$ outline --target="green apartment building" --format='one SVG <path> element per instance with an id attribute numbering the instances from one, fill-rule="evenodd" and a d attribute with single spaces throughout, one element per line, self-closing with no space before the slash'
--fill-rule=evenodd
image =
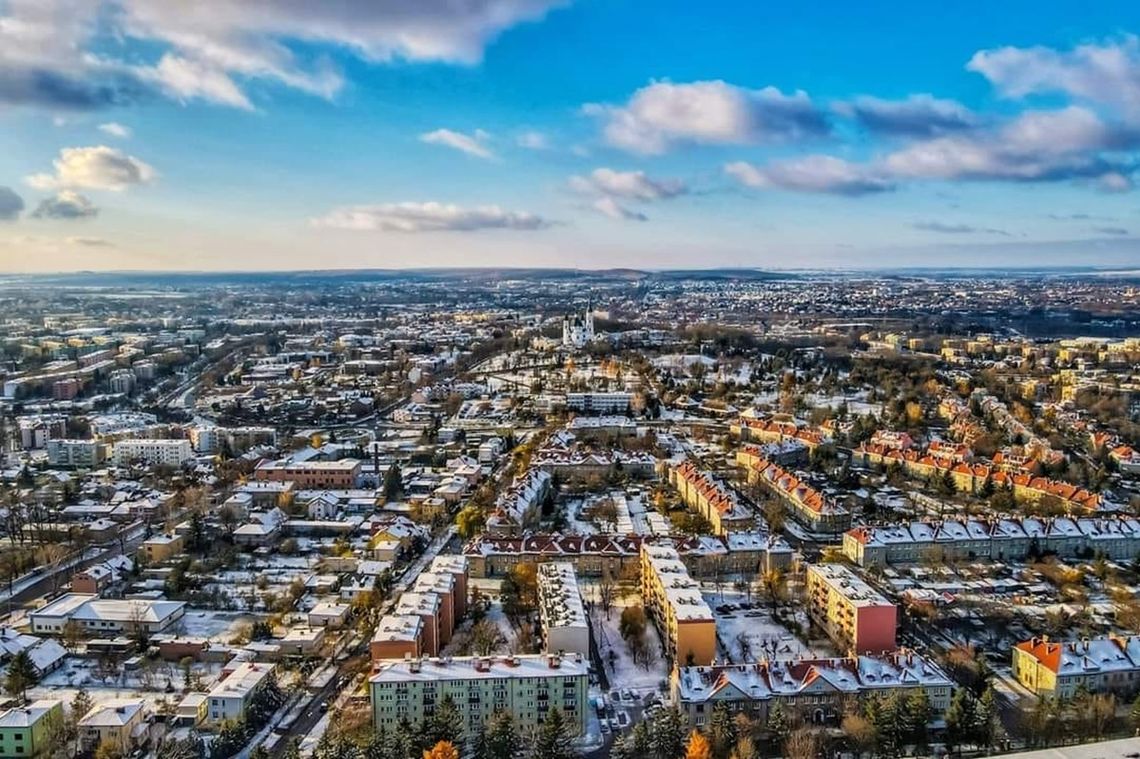
<path id="1" fill-rule="evenodd" d="M 9 709 L 0 716 L 0 757 L 32 757 L 41 755 L 46 751 L 53 723 L 57 723 L 63 720 L 62 702 L 57 700 L 40 700 L 23 707 Z"/>
<path id="2" fill-rule="evenodd" d="M 572 731 L 582 735 L 585 731 L 588 680 L 587 663 L 579 654 L 564 656 L 550 654 L 500 657 L 411 658 L 381 661 L 370 680 L 370 688 L 374 726 L 390 732 L 404 717 L 416 726 L 449 696 L 462 715 L 467 734 L 471 735 L 498 710 L 511 713 L 516 725 L 524 732 L 542 723 L 551 708 L 561 709 Z"/>

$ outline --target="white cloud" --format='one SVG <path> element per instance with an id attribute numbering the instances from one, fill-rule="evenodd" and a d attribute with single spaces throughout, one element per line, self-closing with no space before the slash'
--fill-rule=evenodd
<path id="1" fill-rule="evenodd" d="M 605 140 L 611 145 L 632 152 L 644 154 L 661 154 L 680 143 L 715 144 L 743 144 L 794 140 L 825 135 L 829 130 L 825 116 L 802 90 L 786 96 L 773 86 L 758 90 L 740 88 L 719 80 L 679 84 L 666 81 L 653 83 L 636 91 L 625 106 L 587 105 L 583 112 L 603 119 Z"/>
<path id="2" fill-rule="evenodd" d="M 53 164 L 55 168 L 54 174 L 41 173 L 26 177 L 27 183 L 34 188 L 44 190 L 54 190 L 63 188 L 120 191 L 132 186 L 151 182 L 157 175 L 153 168 L 139 159 L 107 146 L 64 148 Z"/>
<path id="3" fill-rule="evenodd" d="M 849 103 L 841 103 L 836 108 L 837 112 L 852 117 L 870 131 L 882 134 L 909 137 L 928 137 L 970 129 L 978 125 L 980 120 L 977 115 L 956 101 L 935 98 L 928 94 L 917 94 L 900 101 L 890 101 L 872 97 L 860 97 Z"/>
<path id="4" fill-rule="evenodd" d="M 849 195 L 860 195 L 893 190 L 895 185 L 889 178 L 869 167 L 826 155 L 812 155 L 802 158 L 776 162 L 763 166 L 758 166 L 745 162 L 735 162 L 725 165 L 725 172 L 746 186 L 769 189 L 773 188 L 792 191 Z"/>
<path id="5" fill-rule="evenodd" d="M 99 213 L 98 208 L 85 196 L 70 190 L 63 190 L 56 195 L 42 200 L 31 214 L 33 218 L 46 219 L 69 220 L 94 217 Z"/>
<path id="6" fill-rule="evenodd" d="M 672 198 L 685 193 L 688 189 L 682 181 L 671 179 L 652 179 L 641 171 L 617 171 L 605 167 L 596 169 L 588 176 L 575 176 L 570 178 L 570 186 L 579 192 L 594 193 L 643 201 L 649 201 Z"/>
<path id="7" fill-rule="evenodd" d="M 447 129 L 438 129 L 420 135 L 420 140 L 426 143 L 445 146 L 479 158 L 490 159 L 495 157 L 493 152 L 485 145 L 491 136 L 482 130 L 477 130 L 471 135 Z"/>
<path id="8" fill-rule="evenodd" d="M 0 186 L 0 221 L 10 221 L 15 220 L 24 209 L 26 205 L 20 195 L 8 187 Z"/>
<path id="9" fill-rule="evenodd" d="M 120 139 L 129 139 L 132 135 L 132 130 L 128 127 L 116 122 L 108 122 L 98 126 L 99 130 L 107 134 Z"/>
<path id="10" fill-rule="evenodd" d="M 253 105 L 244 92 L 225 69 L 203 61 L 168 53 L 161 58 L 156 67 L 139 72 L 142 77 L 154 82 L 167 96 L 184 103 L 194 99 L 245 110 L 254 110 Z"/>
<path id="11" fill-rule="evenodd" d="M 416 203 L 407 203 L 354 206 L 336 209 L 325 216 L 314 220 L 313 224 L 319 227 L 363 231 L 384 231 L 409 233 L 451 231 L 473 231 L 489 229 L 524 230 L 537 230 L 551 226 L 551 222 L 532 213 L 509 211 L 494 205 L 466 208 L 451 204 L 432 202 Z"/>
<path id="12" fill-rule="evenodd" d="M 314 46 L 332 46 L 370 62 L 401 60 L 473 64 L 481 60 L 485 48 L 503 32 L 520 23 L 540 20 L 552 9 L 566 4 L 567 0 L 343 0 L 332 2 L 305 0 L 212 0 L 196 3 L 173 3 L 168 0 L 7 0 L 0 4 L 0 102 L 63 108 L 88 109 L 136 100 L 156 91 L 182 100 L 199 99 L 240 108 L 252 107 L 246 87 L 251 80 L 267 81 L 323 97 L 333 97 L 343 86 L 343 77 L 326 57 L 311 52 Z M 112 58 L 105 40 L 137 39 L 156 51 L 151 60 Z"/>
<path id="13" fill-rule="evenodd" d="M 1056 111 L 1027 111 L 998 129 L 976 134 L 940 138 L 916 143 L 887 156 L 882 164 L 892 176 L 909 178 L 1044 181 L 1071 179 L 1096 180 L 1106 176 L 1123 177 L 1122 166 L 1100 153 L 1136 144 L 1137 136 L 1109 127 L 1092 112 L 1082 107 L 1072 106 Z"/>
<path id="14" fill-rule="evenodd" d="M 520 147 L 531 150 L 544 150 L 550 147 L 549 141 L 547 137 L 544 133 L 533 130 L 528 130 L 518 135 L 516 139 L 516 144 Z"/>
<path id="15" fill-rule="evenodd" d="M 647 221 L 648 217 L 643 213 L 631 210 L 623 206 L 612 197 L 605 196 L 595 200 L 591 207 L 596 211 L 612 219 L 618 220 Z"/>
<path id="16" fill-rule="evenodd" d="M 1005 97 L 1020 98 L 1033 94 L 1060 93 L 1091 101 L 1120 106 L 1133 116 L 1140 116 L 1140 42 L 1136 36 L 1128 35 L 1118 42 L 1079 45 L 1068 52 L 1040 46 L 1026 48 L 1006 47 L 976 52 L 967 65 L 967 69 L 984 75 Z"/>

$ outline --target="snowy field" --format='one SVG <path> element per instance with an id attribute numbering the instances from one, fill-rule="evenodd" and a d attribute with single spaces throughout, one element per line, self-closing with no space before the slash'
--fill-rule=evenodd
<path id="1" fill-rule="evenodd" d="M 648 668 L 634 663 L 626 643 L 620 636 L 619 625 L 622 610 L 626 604 L 640 604 L 640 598 L 630 595 L 615 602 L 608 618 L 596 604 L 590 611 L 591 622 L 611 688 L 631 689 L 640 692 L 647 692 L 659 689 L 662 683 L 668 679 L 667 663 L 663 655 L 663 647 L 655 627 L 650 620 L 647 626 L 648 648 L 657 656 Z M 612 666 L 610 654 L 611 650 L 614 655 Z"/>
<path id="2" fill-rule="evenodd" d="M 244 627 L 252 624 L 258 618 L 244 613 L 197 610 L 188 610 L 183 617 L 175 626 L 178 631 L 185 636 L 207 638 L 215 642 L 226 643 Z"/>
<path id="3" fill-rule="evenodd" d="M 61 668 L 50 674 L 34 687 L 28 690 L 28 697 L 33 700 L 39 698 L 61 699 L 68 704 L 82 688 L 97 703 L 113 699 L 140 699 L 154 706 L 163 701 L 178 703 L 186 689 L 184 672 L 177 663 L 161 661 L 148 661 L 146 667 L 128 671 L 123 666 L 113 667 L 101 666 L 97 661 L 72 656 L 67 659 Z M 206 690 L 217 681 L 222 669 L 222 663 L 194 663 L 191 668 L 191 684 Z"/>
<path id="4" fill-rule="evenodd" d="M 882 404 L 867 402 L 867 393 L 863 391 L 849 395 L 837 395 L 809 394 L 804 397 L 804 401 L 810 406 L 817 408 L 825 407 L 835 410 L 845 403 L 849 414 L 862 416 L 867 414 L 882 415 Z"/>
<path id="5" fill-rule="evenodd" d="M 794 635 L 792 631 L 774 619 L 770 609 L 762 604 L 754 595 L 750 602 L 744 592 L 726 589 L 719 591 L 706 589 L 702 592 L 706 601 L 713 610 L 716 620 L 718 643 L 718 653 L 736 663 L 759 660 L 765 658 L 783 660 L 799 657 L 828 657 L 838 655 L 825 641 L 814 641 L 810 646 Z M 805 616 L 798 620 L 803 628 L 807 629 L 807 620 Z"/>

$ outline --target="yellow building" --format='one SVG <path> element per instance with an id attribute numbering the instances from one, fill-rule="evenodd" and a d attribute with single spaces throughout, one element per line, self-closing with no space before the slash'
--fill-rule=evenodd
<path id="1" fill-rule="evenodd" d="M 1066 642 L 1049 641 L 1048 637 L 1034 638 L 1014 645 L 1012 656 L 1012 672 L 1020 683 L 1039 696 L 1066 699 L 1071 698 L 1079 688 L 1092 692 L 1111 692 L 1127 696 L 1134 694 L 1140 684 L 1140 637 L 1134 636 L 1123 637 L 1111 635 L 1106 637 Z"/>
<path id="2" fill-rule="evenodd" d="M 139 550 L 142 558 L 149 564 L 161 563 L 178 556 L 182 553 L 184 542 L 182 536 L 161 534 L 149 538 L 143 542 Z"/>
<path id="3" fill-rule="evenodd" d="M 740 502 L 735 495 L 708 473 L 697 469 L 692 462 L 686 461 L 677 466 L 669 467 L 669 481 L 678 491 L 684 502 L 689 508 L 707 519 L 716 535 L 722 535 L 734 531 L 752 531 L 755 527 L 755 519 L 750 509 Z"/>
<path id="4" fill-rule="evenodd" d="M 126 755 L 147 741 L 147 711 L 143 701 L 135 699 L 113 699 L 102 702 L 91 709 L 78 723 L 80 742 L 85 749 L 92 750 L 101 745 L 107 745 L 115 748 L 122 755 Z"/>
<path id="5" fill-rule="evenodd" d="M 831 639 L 843 650 L 860 654 L 881 654 L 896 650 L 897 608 L 849 568 L 841 564 L 820 564 L 808 566 L 806 578 L 809 616 L 826 631 Z"/>
<path id="6" fill-rule="evenodd" d="M 716 625 L 712 612 L 702 595 L 699 584 L 691 578 L 673 545 L 655 545 L 643 544 L 641 550 L 641 592 L 646 609 L 660 633 L 667 657 L 678 665 L 709 665 L 716 656 Z"/>

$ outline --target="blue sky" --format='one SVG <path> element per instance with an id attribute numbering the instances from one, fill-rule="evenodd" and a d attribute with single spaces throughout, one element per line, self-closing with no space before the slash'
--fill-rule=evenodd
<path id="1" fill-rule="evenodd" d="M 818 2 L 814 4 L 608 0 L 347 0 L 333 5 L 291 0 L 214 0 L 198 13 L 159 0 L 0 0 L 0 269 L 7 271 L 93 269 L 266 269 L 441 266 L 823 267 L 1067 264 L 1140 265 L 1140 214 L 1133 185 L 1140 130 L 1140 12 L 1134 3 L 965 2 L 948 4 Z"/>

